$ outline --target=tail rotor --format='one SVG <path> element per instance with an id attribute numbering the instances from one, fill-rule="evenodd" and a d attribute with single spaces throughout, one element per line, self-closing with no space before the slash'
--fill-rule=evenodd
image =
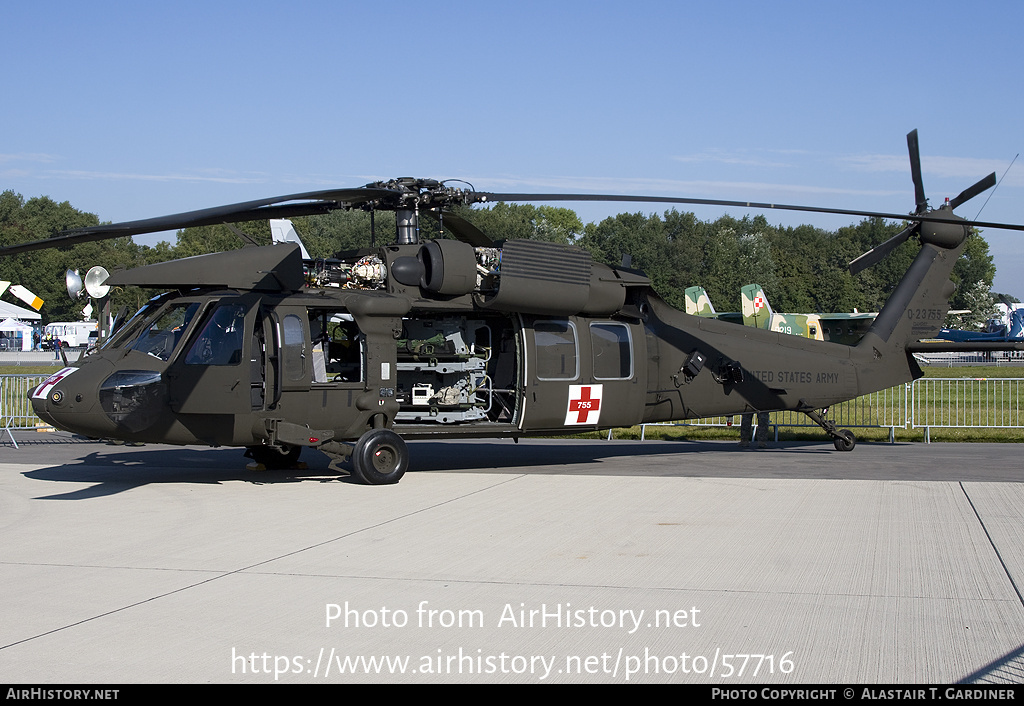
<path id="1" fill-rule="evenodd" d="M 850 274 L 856 274 L 879 262 L 913 235 L 925 242 L 930 242 L 943 247 L 956 247 L 966 236 L 967 230 L 962 219 L 954 214 L 953 210 L 972 198 L 996 185 L 996 174 L 991 173 L 936 209 L 929 208 L 922 181 L 918 136 L 916 128 L 907 135 L 907 140 L 911 166 L 911 173 L 915 191 L 915 210 L 910 216 L 929 216 L 929 220 L 916 220 L 899 233 L 855 259 L 849 265 Z"/>

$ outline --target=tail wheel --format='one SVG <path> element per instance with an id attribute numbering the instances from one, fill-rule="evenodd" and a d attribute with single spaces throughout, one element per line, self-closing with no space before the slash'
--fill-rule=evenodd
<path id="1" fill-rule="evenodd" d="M 404 440 L 397 434 L 389 429 L 374 429 L 365 433 L 357 442 L 352 455 L 353 475 L 363 483 L 373 485 L 393 484 L 398 482 L 407 470 L 409 458 L 408 448 Z"/>

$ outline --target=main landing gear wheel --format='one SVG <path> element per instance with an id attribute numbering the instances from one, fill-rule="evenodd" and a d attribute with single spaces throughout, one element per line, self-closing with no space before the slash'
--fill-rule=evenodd
<path id="1" fill-rule="evenodd" d="M 833 439 L 836 450 L 841 451 L 850 451 L 856 446 L 856 438 L 852 431 L 846 429 L 836 431 L 836 435 Z"/>
<path id="2" fill-rule="evenodd" d="M 278 448 L 267 446 L 256 446 L 248 447 L 246 455 L 269 470 L 282 470 L 294 468 L 298 462 L 303 447 L 284 445 Z"/>
<path id="3" fill-rule="evenodd" d="M 409 458 L 407 445 L 401 437 L 391 430 L 382 428 L 368 431 L 357 441 L 352 456 L 353 474 L 355 478 L 366 484 L 374 485 L 393 484 L 398 482 L 407 470 Z"/>

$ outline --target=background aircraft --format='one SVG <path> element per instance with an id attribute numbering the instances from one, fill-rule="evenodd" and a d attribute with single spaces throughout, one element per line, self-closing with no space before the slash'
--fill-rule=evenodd
<path id="1" fill-rule="evenodd" d="M 20 285 L 12 284 L 8 281 L 0 281 L 0 295 L 6 292 L 8 292 L 33 308 L 34 310 L 39 311 L 44 301 L 26 288 Z"/>
<path id="2" fill-rule="evenodd" d="M 686 313 L 706 318 L 713 318 L 739 324 L 743 324 L 741 312 L 730 312 L 718 313 L 711 303 L 709 297 L 703 287 L 695 286 L 685 289 Z"/>
<path id="3" fill-rule="evenodd" d="M 690 287 L 685 290 L 686 312 L 691 315 L 722 320 L 802 337 L 850 345 L 856 344 L 868 329 L 877 314 L 871 313 L 798 314 L 774 312 L 761 286 L 754 283 L 741 288 L 743 311 L 718 313 L 714 308 L 705 290 L 701 287 Z"/>
<path id="4" fill-rule="evenodd" d="M 1008 324 L 1001 323 L 998 319 L 990 320 L 987 331 L 972 331 L 948 328 L 943 328 L 935 338 L 942 340 L 961 342 L 996 342 L 1024 340 L 1024 308 L 1013 308 L 1013 305 L 1009 305 L 1008 318 Z"/>
<path id="5" fill-rule="evenodd" d="M 774 312 L 761 286 L 756 284 L 749 284 L 741 288 L 743 324 L 797 336 L 849 345 L 857 344 L 876 317 L 877 313 L 815 313 L 803 314 Z"/>

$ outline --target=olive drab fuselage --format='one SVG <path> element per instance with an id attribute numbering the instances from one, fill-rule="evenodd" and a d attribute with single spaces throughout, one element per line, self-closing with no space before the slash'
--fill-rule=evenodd
<path id="1" fill-rule="evenodd" d="M 302 274 L 286 271 L 301 266 L 288 245 L 249 249 L 247 265 L 275 277 L 249 277 L 249 288 L 214 288 L 164 294 L 152 301 L 98 350 L 35 391 L 32 399 L 40 416 L 58 427 L 92 436 L 178 444 L 323 446 L 329 442 L 354 441 L 372 428 L 390 428 L 407 439 L 437 436 L 489 437 L 563 433 L 746 412 L 820 408 L 913 377 L 916 373 L 901 344 L 871 340 L 873 345 L 843 346 L 687 315 L 666 305 L 640 273 L 598 265 L 579 249 L 529 241 L 509 241 L 495 255 L 456 241 L 388 246 L 370 254 L 360 253 L 332 265 L 346 280 L 333 287 L 328 274 L 306 266 Z M 935 315 L 924 324 L 941 326 L 942 286 L 922 295 L 920 282 L 911 282 L 900 297 Z M 120 274 L 118 282 L 174 282 L 179 261 Z M 223 253 L 191 259 L 189 272 L 229 268 L 238 255 Z M 479 263 L 500 256 L 502 269 L 488 273 Z M 929 262 L 927 279 L 949 280 Z M 872 366 L 890 371 L 873 380 Z M 280 291 L 279 279 L 295 289 Z"/>

